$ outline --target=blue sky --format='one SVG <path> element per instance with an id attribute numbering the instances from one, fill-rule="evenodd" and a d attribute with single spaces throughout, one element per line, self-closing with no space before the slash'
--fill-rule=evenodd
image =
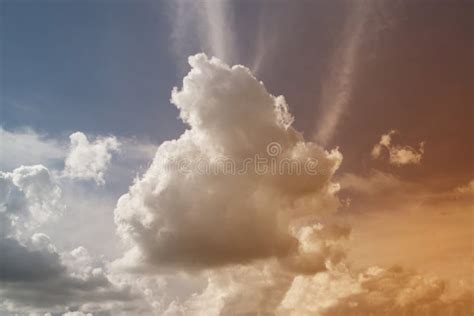
<path id="1" fill-rule="evenodd" d="M 171 88 L 178 83 L 176 61 L 173 56 L 169 38 L 170 26 L 164 9 L 165 3 L 131 2 L 54 1 L 40 2 L 2 2 L 2 89 L 1 93 L 2 125 L 9 129 L 27 126 L 50 134 L 67 133 L 79 130 L 94 134 L 112 134 L 123 136 L 151 137 L 158 142 L 175 135 L 183 127 L 177 119 L 178 112 L 169 102 Z"/>

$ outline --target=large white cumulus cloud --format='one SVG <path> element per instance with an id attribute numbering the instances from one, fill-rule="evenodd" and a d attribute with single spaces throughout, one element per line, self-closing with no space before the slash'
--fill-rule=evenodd
<path id="1" fill-rule="evenodd" d="M 270 257 L 287 257 L 299 252 L 296 223 L 303 218 L 318 216 L 334 211 L 338 203 L 334 193 L 338 187 L 329 180 L 340 164 L 342 157 L 338 151 L 327 152 L 316 144 L 307 141 L 291 126 L 292 120 L 283 97 L 276 97 L 267 92 L 263 84 L 255 79 L 247 68 L 240 66 L 230 67 L 215 58 L 209 60 L 203 53 L 188 58 L 192 69 L 184 79 L 182 90 L 174 88 L 171 101 L 180 109 L 180 117 L 191 128 L 176 140 L 165 142 L 159 148 L 152 164 L 146 173 L 131 186 L 130 191 L 121 197 L 115 211 L 115 219 L 120 236 L 131 245 L 131 251 L 121 262 L 128 264 L 144 264 L 150 267 L 194 267 L 199 268 L 246 262 L 254 259 Z M 258 172 L 253 164 L 248 164 L 248 159 L 256 156 L 277 160 L 288 159 L 302 163 L 309 161 L 317 161 L 317 173 L 300 173 Z M 222 157 L 233 163 L 234 170 L 245 171 L 236 173 L 204 172 L 198 168 L 190 168 L 185 173 L 180 167 L 183 162 L 198 161 L 215 171 Z M 269 143 L 275 145 L 279 155 L 267 151 Z M 293 268 L 299 268 L 297 260 L 293 260 Z"/>

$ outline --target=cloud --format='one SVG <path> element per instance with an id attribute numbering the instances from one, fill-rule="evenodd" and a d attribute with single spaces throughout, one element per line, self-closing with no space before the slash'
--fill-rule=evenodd
<path id="1" fill-rule="evenodd" d="M 31 250 L 26 247 L 14 239 L 8 238 L 0 239 L 0 249 L 2 254 L 0 261 L 1 272 L 0 277 L 2 283 L 15 282 L 20 282 L 24 283 L 31 282 L 44 281 L 63 273 L 64 267 L 60 264 L 58 255 L 55 253 L 47 251 L 35 250 Z"/>
<path id="2" fill-rule="evenodd" d="M 91 313 L 84 313 L 79 311 L 76 311 L 72 312 L 67 312 L 61 315 L 64 316 L 93 316 L 93 314 Z"/>
<path id="3" fill-rule="evenodd" d="M 51 312 L 64 310 L 65 306 L 78 306 L 91 302 L 127 301 L 132 298 L 126 287 L 122 287 L 111 283 L 101 263 L 93 264 L 84 248 L 73 251 L 69 257 L 59 252 L 46 234 L 38 232 L 42 225 L 59 217 L 65 210 L 57 178 L 45 167 L 40 165 L 18 167 L 11 172 L 0 172 L 0 217 L 2 224 L 0 236 L 0 312 L 23 312 L 38 311 Z"/>
<path id="4" fill-rule="evenodd" d="M 469 206 L 474 197 L 474 181 L 471 181 L 466 184 L 448 188 L 438 188 L 417 182 L 404 179 L 392 173 L 385 172 L 375 169 L 371 169 L 368 173 L 364 174 L 345 173 L 336 178 L 340 186 L 339 196 L 350 196 L 354 202 L 360 201 L 359 205 L 361 209 L 365 207 L 368 211 L 370 204 L 370 208 L 376 208 L 379 213 L 382 210 L 388 210 L 396 208 L 410 209 L 409 205 L 434 207 L 443 206 L 447 204 L 459 204 L 465 206 Z"/>
<path id="5" fill-rule="evenodd" d="M 182 88 L 173 90 L 171 101 L 179 108 L 181 118 L 190 128 L 177 139 L 163 143 L 158 149 L 150 167 L 118 201 L 114 214 L 118 233 L 129 248 L 128 254 L 113 264 L 114 268 L 127 268 L 136 273 L 138 280 L 130 281 L 144 296 L 155 312 L 167 316 L 190 315 L 231 315 L 254 314 L 281 315 L 390 315 L 432 313 L 436 312 L 466 314 L 470 309 L 470 293 L 450 298 L 444 282 L 400 268 L 372 268 L 361 270 L 351 267 L 344 244 L 351 231 L 351 227 L 338 221 L 335 211 L 339 205 L 336 195 L 340 187 L 332 182 L 342 157 L 338 151 L 327 152 L 316 144 L 307 141 L 291 126 L 292 118 L 282 97 L 274 97 L 242 66 L 229 67 L 217 59 L 209 59 L 201 53 L 189 59 L 192 69 L 184 79 Z M 360 197 L 373 198 L 378 205 L 413 196 L 430 201 L 434 196 L 433 192 L 415 183 L 407 182 L 393 175 L 376 171 L 365 177 L 349 174 L 340 177 L 342 190 Z M 238 171 L 245 159 L 259 154 L 279 160 L 290 157 L 298 161 L 317 158 L 319 172 L 315 175 L 259 174 L 252 167 L 242 174 L 208 173 L 195 168 L 180 169 L 181 163 L 200 161 L 211 167 L 224 157 L 235 163 Z M 268 144 L 277 144 L 278 156 L 273 156 Z M 456 198 L 464 188 L 447 194 Z M 390 196 L 394 192 L 392 200 L 385 200 L 380 196 Z M 390 144 L 385 137 L 382 143 Z"/>
<path id="6" fill-rule="evenodd" d="M 67 156 L 67 147 L 58 139 L 47 138 L 30 129 L 22 131 L 9 132 L 2 130 L 2 148 L 7 149 L 1 154 L 2 166 L 17 166 L 23 162 L 39 162 L 43 160 L 54 169 L 41 165 L 21 166 L 9 172 L 0 172 L 0 254 L 0 314 L 29 314 L 62 313 L 67 310 L 78 314 L 118 312 L 128 309 L 150 312 L 149 307 L 143 308 L 137 305 L 147 305 L 138 299 L 127 284 L 123 283 L 111 274 L 103 257 L 91 256 L 84 247 L 79 247 L 70 252 L 62 250 L 78 243 L 79 230 L 71 221 L 84 225 L 88 234 L 95 231 L 106 237 L 104 217 L 98 214 L 98 198 L 91 193 L 91 186 L 68 180 L 57 169 L 62 168 L 62 160 Z M 132 138 L 122 138 L 123 153 L 112 167 L 114 185 L 118 185 L 125 180 L 124 187 L 142 167 L 147 165 L 153 157 L 157 147 L 153 144 L 140 142 Z M 113 210 L 115 198 L 109 189 L 102 188 L 97 194 L 110 201 L 108 210 Z M 115 147 L 115 138 L 98 137 L 96 142 L 87 144 L 91 150 L 97 144 L 107 147 L 104 140 Z M 110 248 L 114 243 L 114 239 L 110 237 L 110 241 L 101 243 L 98 251 Z M 27 146 L 31 146 L 36 153 L 30 153 L 18 143 L 23 143 Z M 113 221 L 110 221 L 110 232 L 113 236 Z M 83 220 L 94 216 L 94 223 Z M 99 157 L 104 161 L 104 156 L 98 148 Z M 53 243 L 52 239 L 59 242 L 59 246 Z M 92 237 L 96 242 L 97 234 Z M 84 200 L 89 202 L 83 205 Z"/>
<path id="7" fill-rule="evenodd" d="M 0 313 L 49 313 L 71 315 L 95 314 L 226 315 L 258 314 L 275 315 L 354 315 L 445 314 L 468 315 L 472 302 L 471 292 L 450 299 L 444 282 L 401 269 L 371 268 L 363 272 L 351 266 L 345 243 L 353 229 L 337 217 L 339 190 L 370 200 L 377 206 L 408 200 L 409 210 L 417 210 L 413 205 L 438 204 L 436 192 L 389 174 L 375 171 L 365 176 L 346 174 L 340 177 L 340 185 L 334 183 L 334 175 L 343 157 L 337 149 L 329 152 L 307 140 L 291 126 L 293 120 L 283 97 L 275 97 L 242 66 L 229 67 L 218 59 L 199 54 L 189 59 L 192 69 L 184 79 L 182 88 L 173 90 L 172 101 L 180 111 L 180 117 L 190 127 L 178 139 L 163 143 L 159 148 L 127 139 L 120 139 L 122 152 L 128 156 L 110 166 L 111 152 L 119 148 L 117 139 L 100 137 L 90 143 L 82 132 L 71 135 L 71 150 L 64 173 L 68 167 L 79 173 L 72 179 L 91 179 L 103 184 L 105 169 L 114 174 L 108 180 L 123 179 L 122 168 L 138 162 L 149 167 L 142 176 L 136 178 L 128 192 L 119 199 L 114 213 L 118 234 L 125 242 L 129 252 L 109 266 L 105 259 L 92 255 L 83 245 L 67 251 L 52 242 L 51 234 L 42 231 L 45 225 L 64 212 L 62 193 L 67 190 L 78 199 L 78 186 L 41 165 L 21 167 L 9 172 L 0 172 L 0 219 L 6 224 L 0 238 Z M 260 173 L 254 165 L 246 165 L 247 158 L 264 157 L 267 166 L 285 161 L 302 163 L 315 161 L 317 173 L 285 174 L 268 169 Z M 463 206 L 472 202 L 472 182 L 437 195 Z M 377 236 L 364 242 L 370 249 L 392 228 L 385 220 L 380 223 Z M 91 202 L 87 184 L 79 199 L 89 201 L 76 210 L 90 209 L 96 214 L 97 201 Z M 222 159 L 233 162 L 235 168 L 246 172 L 222 173 Z M 202 172 L 198 166 L 182 169 L 197 161 L 220 172 Z M 104 228 L 95 216 L 94 223 L 83 221 L 88 234 L 96 227 Z M 381 148 L 392 147 L 390 133 L 380 141 Z M 406 227 L 409 221 L 393 222 L 393 226 Z M 131 274 L 118 268 L 124 267 L 143 274 Z M 430 213 L 429 220 L 440 217 Z M 154 155 L 151 165 L 146 160 Z"/>
<path id="8" fill-rule="evenodd" d="M 431 197 L 432 193 L 424 186 L 418 183 L 405 180 L 394 174 L 380 171 L 381 170 L 373 169 L 363 175 L 351 173 L 346 173 L 337 178 L 341 187 L 340 196 L 344 196 L 350 198 L 352 202 L 352 208 L 360 206 L 361 211 L 365 208 L 368 213 L 368 205 L 380 212 L 380 211 L 393 209 L 402 205 L 409 206 L 408 204 L 420 203 Z"/>
<path id="9" fill-rule="evenodd" d="M 172 101 L 180 111 L 180 118 L 191 127 L 177 140 L 165 142 L 158 148 L 154 161 L 146 173 L 132 185 L 128 193 L 120 197 L 114 214 L 118 233 L 132 249 L 119 263 L 144 267 L 148 270 L 170 268 L 203 268 L 250 261 L 274 256 L 283 258 L 298 252 L 298 239 L 292 232 L 292 223 L 305 217 L 320 216 L 334 211 L 338 203 L 334 194 L 338 188 L 329 180 L 341 162 L 342 155 L 336 150 L 328 152 L 312 142 L 305 142 L 301 134 L 291 127 L 292 120 L 283 97 L 275 97 L 242 66 L 230 67 L 215 58 L 209 60 L 205 55 L 199 54 L 189 58 L 192 69 L 183 81 L 183 89 L 173 89 Z M 241 174 L 229 175 L 217 173 L 200 173 L 196 169 L 185 175 L 175 166 L 181 162 L 201 160 L 211 167 L 216 166 L 219 158 L 224 157 L 234 162 L 240 171 L 246 159 L 259 155 L 270 159 L 267 146 L 272 143 L 278 145 L 279 159 L 287 158 L 302 162 L 313 159 L 317 160 L 319 172 L 315 175 L 304 173 L 297 175 L 259 174 L 252 168 Z"/>
<path id="10" fill-rule="evenodd" d="M 0 141 L 2 149 L 2 153 L 0 156 L 0 170 L 11 170 L 22 165 L 32 165 L 40 163 L 47 165 L 60 163 L 66 155 L 66 149 L 57 141 L 40 134 L 28 128 L 12 131 L 5 130 L 0 125 Z"/>
<path id="11" fill-rule="evenodd" d="M 297 276 L 285 296 L 279 310 L 284 315 L 296 315 L 300 316 L 311 315 L 323 316 L 338 315 L 400 315 L 404 314 L 419 315 L 470 315 L 472 306 L 472 294 L 466 294 L 452 299 L 443 297 L 445 290 L 445 285 L 441 280 L 427 278 L 410 271 L 406 271 L 399 267 L 384 269 L 373 267 L 362 273 L 353 275 L 344 269 L 337 269 L 319 273 L 313 276 Z"/>
<path id="12" fill-rule="evenodd" d="M 183 301 L 174 300 L 160 313 L 167 316 L 200 315 L 212 316 L 223 315 L 251 315 L 256 314 L 285 316 L 296 315 L 301 316 L 364 315 L 399 315 L 409 313 L 413 315 L 470 315 L 472 304 L 472 294 L 468 292 L 454 296 L 447 295 L 445 282 L 436 278 L 427 277 L 397 266 L 387 269 L 371 267 L 361 272 L 353 272 L 344 264 L 329 266 L 327 270 L 308 275 L 293 274 L 283 269 L 273 261 L 243 266 L 235 266 L 210 271 L 207 275 L 207 284 L 201 292 L 193 294 Z"/>
<path id="13" fill-rule="evenodd" d="M 196 49 L 202 50 L 227 62 L 231 62 L 235 59 L 234 35 L 232 29 L 232 15 L 229 9 L 231 2 L 227 0 L 219 1 L 205 0 L 198 3 L 184 0 L 170 2 L 170 10 L 172 17 L 172 29 L 171 38 L 173 42 L 173 46 L 180 59 L 196 52 Z"/>
<path id="14" fill-rule="evenodd" d="M 439 178 L 431 183 L 424 179 L 422 183 L 408 180 L 396 175 L 372 169 L 368 174 L 359 175 L 353 174 L 345 174 L 338 178 L 341 188 L 339 196 L 352 200 L 339 214 L 345 217 L 352 228 L 351 237 L 345 247 L 350 250 L 347 254 L 347 261 L 359 269 L 367 266 L 376 265 L 387 267 L 396 264 L 411 268 L 415 268 L 427 275 L 450 281 L 446 292 L 454 293 L 473 289 L 472 278 L 472 262 L 471 253 L 473 233 L 471 222 L 474 203 L 474 194 L 469 191 L 470 183 L 448 187 L 440 186 Z"/>
<path id="15" fill-rule="evenodd" d="M 253 73 L 257 74 L 264 64 L 265 59 L 276 50 L 277 36 L 272 31 L 265 28 L 266 9 L 264 3 L 253 3 L 254 11 L 259 12 L 254 30 L 255 36 L 251 39 L 255 42 L 250 46 L 250 55 L 248 46 L 245 52 L 240 50 L 241 45 L 237 45 L 240 41 L 248 39 L 239 36 L 238 31 L 239 25 L 235 24 L 236 13 L 239 9 L 240 4 L 230 0 L 215 1 L 211 0 L 203 0 L 196 2 L 181 0 L 176 0 L 168 2 L 168 12 L 170 16 L 171 32 L 170 37 L 173 49 L 180 66 L 182 61 L 189 55 L 202 51 L 210 56 L 216 57 L 229 64 L 241 61 L 248 58 Z"/>
<path id="16" fill-rule="evenodd" d="M 420 164 L 422 157 L 424 153 L 424 142 L 420 142 L 418 151 L 412 147 L 408 146 L 392 145 L 392 136 L 398 132 L 394 130 L 390 130 L 387 134 L 383 134 L 378 144 L 374 145 L 372 150 L 371 155 L 373 159 L 377 159 L 381 156 L 383 149 L 387 150 L 389 154 L 389 163 L 393 165 L 399 166 L 411 164 Z"/>
<path id="17" fill-rule="evenodd" d="M 89 142 L 86 135 L 80 132 L 77 132 L 70 135 L 70 139 L 71 143 L 68 155 L 65 161 L 64 176 L 74 179 L 93 180 L 100 185 L 105 183 L 104 176 L 112 157 L 112 152 L 115 152 L 119 150 L 120 144 L 115 137 L 99 137 L 93 142 Z"/>
<path id="18" fill-rule="evenodd" d="M 163 313 L 163 315 L 170 316 L 180 316 L 189 315 L 193 316 L 202 315 L 214 316 L 215 315 L 256 315 L 260 314 L 267 315 L 274 315 L 275 310 L 291 284 L 292 279 L 292 275 L 283 271 L 274 263 L 259 263 L 252 265 L 231 267 L 216 271 L 211 271 L 207 276 L 207 285 L 202 292 L 192 295 L 187 299 L 182 302 L 175 300 L 171 302 Z"/>
<path id="19" fill-rule="evenodd" d="M 64 161 L 67 157 L 70 151 L 70 140 L 66 141 L 61 137 L 55 137 L 43 134 L 28 127 L 12 131 L 6 130 L 0 127 L 0 140 L 2 147 L 2 153 L 0 156 L 0 170 L 12 170 L 20 166 L 29 166 L 39 164 L 43 165 L 48 168 L 54 173 L 58 170 L 64 168 Z M 147 141 L 139 140 L 134 137 L 123 137 L 115 139 L 119 144 L 119 154 L 114 157 L 114 164 L 109 163 L 105 166 L 109 171 L 108 175 L 115 184 L 119 182 L 129 182 L 130 172 L 132 177 L 152 160 L 156 151 L 157 145 Z M 98 136 L 97 140 L 104 140 L 112 137 Z M 110 154 L 116 150 L 108 149 Z M 75 177 L 74 179 L 81 180 L 82 178 Z"/>
<path id="20" fill-rule="evenodd" d="M 471 180 L 468 184 L 461 186 L 458 187 L 454 189 L 454 193 L 460 196 L 467 195 L 474 195 L 474 180 Z"/>
<path id="21" fill-rule="evenodd" d="M 348 18 L 342 35 L 341 44 L 337 49 L 331 64 L 329 77 L 323 88 L 320 106 L 322 110 L 322 114 L 317 123 L 317 130 L 314 136 L 317 141 L 324 145 L 328 142 L 336 131 L 341 117 L 345 111 L 352 94 L 357 63 L 362 43 L 362 37 L 364 33 L 370 10 L 370 0 L 354 1 L 354 7 L 349 10 L 350 14 Z"/>
<path id="22" fill-rule="evenodd" d="M 61 190 L 57 183 L 47 168 L 41 165 L 36 165 L 32 166 L 23 166 L 16 169 L 11 172 L 0 172 L 0 217 L 2 220 L 2 229 L 1 236 L 10 237 L 17 237 L 26 231 L 34 229 L 52 218 L 57 217 L 64 211 L 65 207 L 61 200 Z"/>
<path id="23" fill-rule="evenodd" d="M 455 296 L 447 296 L 445 283 L 438 279 L 424 276 L 397 266 L 387 269 L 371 267 L 361 272 L 353 272 L 344 265 L 334 266 L 325 271 L 310 275 L 296 275 L 287 273 L 272 262 L 230 267 L 222 270 L 212 271 L 208 274 L 207 286 L 199 293 L 194 294 L 182 302 L 174 299 L 161 314 L 166 316 L 201 315 L 211 316 L 224 315 L 245 315 L 256 314 L 286 316 L 295 315 L 299 316 L 366 315 L 399 315 L 403 314 L 420 315 L 470 315 L 472 304 L 472 294 L 468 292 Z"/>
<path id="24" fill-rule="evenodd" d="M 111 303 L 132 302 L 133 296 L 128 287 L 112 283 L 104 267 L 90 265 L 81 258 L 73 258 L 74 254 L 69 255 L 65 254 L 60 254 L 50 249 L 39 249 L 34 247 L 31 240 L 25 243 L 21 243 L 16 240 L 7 238 L 0 241 L 0 248 L 2 252 L 2 259 L 0 259 L 1 272 L 0 301 L 0 311 L 23 312 L 60 312 L 68 308 L 89 311 L 94 310 L 108 310 Z"/>
<path id="25" fill-rule="evenodd" d="M 335 264 L 339 263 L 345 256 L 346 250 L 342 245 L 342 241 L 349 237 L 351 229 L 350 226 L 331 223 L 322 224 L 319 223 L 315 224 L 307 224 L 293 232 L 298 241 L 298 251 L 282 260 L 283 266 L 288 267 L 293 271 L 300 274 L 312 274 L 326 270 L 327 263 Z"/>

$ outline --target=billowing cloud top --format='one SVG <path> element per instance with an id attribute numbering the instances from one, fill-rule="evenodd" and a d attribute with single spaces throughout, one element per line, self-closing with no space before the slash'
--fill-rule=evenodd
<path id="1" fill-rule="evenodd" d="M 192 69 L 184 79 L 182 89 L 173 89 L 171 101 L 180 109 L 180 118 L 191 127 L 179 139 L 162 143 L 148 171 L 120 199 L 114 214 L 120 236 L 130 244 L 131 250 L 119 263 L 152 268 L 175 267 L 209 267 L 267 257 L 286 257 L 294 269 L 303 268 L 295 254 L 306 251 L 300 244 L 298 230 L 291 224 L 304 217 L 321 215 L 335 210 L 338 201 L 333 194 L 338 188 L 329 180 L 341 162 L 342 156 L 337 150 L 327 152 L 314 143 L 308 142 L 291 126 L 292 118 L 283 97 L 276 97 L 268 93 L 263 84 L 255 79 L 247 68 L 239 65 L 231 67 L 216 59 L 200 54 L 188 58 Z M 309 161 L 317 164 L 317 173 L 289 173 L 273 172 L 270 165 L 266 173 L 255 166 L 256 157 L 277 164 L 284 160 L 302 164 Z M 215 172 L 224 159 L 231 165 L 232 173 Z"/>
<path id="2" fill-rule="evenodd" d="M 25 230 L 30 230 L 45 222 L 52 217 L 57 216 L 62 213 L 65 208 L 60 199 L 61 195 L 61 190 L 54 180 L 49 170 L 45 167 L 41 165 L 35 165 L 33 166 L 23 166 L 16 169 L 11 172 L 0 172 L 0 217 L 2 224 L 1 236 L 13 236 L 17 237 L 22 234 Z"/>

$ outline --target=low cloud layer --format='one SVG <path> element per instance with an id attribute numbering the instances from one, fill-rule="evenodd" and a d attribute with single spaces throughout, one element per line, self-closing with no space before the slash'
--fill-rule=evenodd
<path id="1" fill-rule="evenodd" d="M 452 299 L 443 299 L 442 295 L 446 289 L 443 281 L 423 277 L 412 272 L 406 271 L 399 267 L 388 269 L 383 269 L 372 267 L 361 273 L 354 274 L 344 269 L 337 269 L 317 274 L 311 277 L 299 276 L 294 279 L 281 304 L 282 315 L 308 316 L 313 315 L 323 316 L 340 315 L 352 315 L 357 316 L 378 315 L 470 315 L 472 300 L 472 295 L 468 294 Z"/>
<path id="2" fill-rule="evenodd" d="M 89 141 L 86 135 L 80 132 L 77 132 L 70 135 L 70 149 L 65 161 L 64 176 L 74 179 L 89 180 L 94 180 L 97 184 L 101 185 L 105 184 L 104 175 L 110 163 L 112 157 L 112 153 L 119 150 L 120 144 L 115 137 L 100 137 L 92 142 Z"/>
<path id="3" fill-rule="evenodd" d="M 371 315 L 470 315 L 472 303 L 472 295 L 469 291 L 455 297 L 446 296 L 446 284 L 442 280 L 423 276 L 397 266 L 387 269 L 372 267 L 360 272 L 353 271 L 343 264 L 331 266 L 325 271 L 310 275 L 292 274 L 278 267 L 275 263 L 270 261 L 264 264 L 237 266 L 211 272 L 208 276 L 207 285 L 203 291 L 192 295 L 182 302 L 176 300 L 171 302 L 162 314 L 167 316 L 202 315 L 231 315 L 254 314 L 288 316 L 323 316 L 346 315 L 362 316 Z"/>
<path id="4" fill-rule="evenodd" d="M 27 313 L 32 311 L 61 312 L 70 308 L 74 310 L 84 305 L 97 304 L 102 309 L 109 303 L 129 301 L 132 297 L 127 287 L 113 284 L 108 277 L 103 263 L 91 259 L 84 247 L 73 250 L 70 254 L 59 252 L 46 234 L 40 232 L 42 225 L 58 219 L 66 210 L 62 197 L 59 180 L 55 175 L 42 165 L 18 167 L 11 172 L 0 172 L 0 217 L 2 225 L 0 236 L 0 312 L 22 312 Z"/>
<path id="5" fill-rule="evenodd" d="M 424 142 L 420 142 L 418 150 L 410 146 L 392 145 L 392 137 L 397 134 L 397 131 L 391 129 L 387 134 L 383 134 L 380 139 L 379 143 L 374 146 L 371 153 L 373 159 L 379 159 L 385 149 L 388 153 L 389 163 L 396 166 L 399 166 L 411 164 L 420 164 L 422 158 L 424 153 Z"/>
<path id="6" fill-rule="evenodd" d="M 54 246 L 48 243 L 46 247 L 34 243 L 38 236 L 34 235 L 31 239 L 23 243 L 11 238 L 7 238 L 0 241 L 0 246 L 2 253 L 0 264 L 2 268 L 0 293 L 2 298 L 0 302 L 0 310 L 16 312 L 40 311 L 47 312 L 60 312 L 69 309 L 103 310 L 112 309 L 114 305 L 123 302 L 131 301 L 132 297 L 128 287 L 120 286 L 112 283 L 108 277 L 103 266 L 88 265 L 79 255 L 74 253 L 70 254 L 56 252 Z M 50 240 L 47 236 L 42 235 L 43 242 Z M 64 260 L 68 256 L 76 260 Z"/>

